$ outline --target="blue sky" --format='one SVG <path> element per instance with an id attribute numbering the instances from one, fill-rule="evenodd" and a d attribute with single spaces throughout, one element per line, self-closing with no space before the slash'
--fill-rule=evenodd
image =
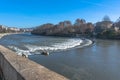
<path id="1" fill-rule="evenodd" d="M 112 21 L 115 21 L 119 16 L 120 18 L 120 0 L 0 0 L 0 24 L 9 26 L 14 27 L 32 27 L 40 25 L 46 23 L 52 23 L 56 24 L 61 21 L 68 20 L 69 20 L 74 23 L 75 19 L 79 18 L 83 18 L 84 19 L 88 22 L 92 22 L 94 23 L 98 21 L 101 21 L 104 16 L 107 15 L 111 18 Z"/>

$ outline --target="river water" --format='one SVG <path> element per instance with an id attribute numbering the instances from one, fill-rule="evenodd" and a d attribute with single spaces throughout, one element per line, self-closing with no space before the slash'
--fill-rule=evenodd
<path id="1" fill-rule="evenodd" d="M 96 40 L 94 44 L 92 44 L 92 41 L 88 39 L 83 40 L 79 38 L 72 38 L 56 37 L 40 36 L 32 35 L 29 33 L 26 33 L 22 34 L 15 34 L 3 37 L 4 38 L 0 39 L 0 44 L 7 47 L 12 50 L 16 52 L 17 55 L 19 55 L 23 54 L 28 55 L 28 58 L 48 68 L 49 69 L 54 71 L 70 79 L 71 80 L 120 80 L 120 41 L 114 40 Z M 48 56 L 41 55 L 42 50 L 45 50 L 49 52 L 51 54 Z"/>

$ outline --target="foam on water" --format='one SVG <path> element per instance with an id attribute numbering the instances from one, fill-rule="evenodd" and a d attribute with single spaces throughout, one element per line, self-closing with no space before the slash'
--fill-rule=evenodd
<path id="1" fill-rule="evenodd" d="M 26 45 L 26 47 L 31 51 L 29 52 L 34 52 L 38 50 L 42 50 L 51 51 L 64 50 L 72 48 L 80 45 L 83 41 L 80 39 L 68 39 L 68 41 L 61 43 L 53 43 L 53 45 L 46 46 L 42 46 L 30 45 Z"/>
<path id="2" fill-rule="evenodd" d="M 92 42 L 92 41 L 87 39 L 83 40 L 79 39 L 68 39 L 67 41 L 63 42 L 59 42 L 58 44 L 58 42 L 51 44 L 53 45 L 45 46 L 41 46 L 31 45 L 29 44 L 24 46 L 29 50 L 23 50 L 15 46 L 7 46 L 11 49 L 14 50 L 17 54 L 22 56 L 22 54 L 26 55 L 26 56 L 34 54 L 40 54 L 39 50 L 40 51 L 45 51 L 43 50 L 51 52 L 52 51 L 57 51 L 61 50 L 59 51 L 64 50 L 70 49 L 76 47 L 80 48 L 83 47 L 88 46 L 93 43 Z M 81 43 L 84 43 L 82 46 Z"/>
<path id="3" fill-rule="evenodd" d="M 93 42 L 91 40 L 87 39 L 85 39 L 85 44 L 84 44 L 80 46 L 77 47 L 79 48 L 91 45 Z"/>
<path id="4" fill-rule="evenodd" d="M 22 56 L 22 54 L 26 55 L 27 58 L 29 54 L 30 56 L 31 54 L 29 50 L 24 50 L 17 48 L 19 47 L 12 46 L 8 46 L 10 49 L 14 50 L 17 54 L 18 55 Z"/>

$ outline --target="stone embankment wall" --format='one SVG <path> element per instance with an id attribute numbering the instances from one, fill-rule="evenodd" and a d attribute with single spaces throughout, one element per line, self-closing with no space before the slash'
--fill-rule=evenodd
<path id="1" fill-rule="evenodd" d="M 12 51 L 0 45 L 0 73 L 2 80 L 68 80 L 68 79 L 61 75 L 48 69 L 43 66 L 36 63 L 28 59 L 17 55 Z"/>

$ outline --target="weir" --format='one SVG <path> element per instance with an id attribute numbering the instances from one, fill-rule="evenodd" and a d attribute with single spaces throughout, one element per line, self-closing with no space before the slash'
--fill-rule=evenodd
<path id="1" fill-rule="evenodd" d="M 61 75 L 48 69 L 43 66 L 36 63 L 26 58 L 19 56 L 14 52 L 0 45 L 0 80 L 68 80 L 68 79 Z"/>

